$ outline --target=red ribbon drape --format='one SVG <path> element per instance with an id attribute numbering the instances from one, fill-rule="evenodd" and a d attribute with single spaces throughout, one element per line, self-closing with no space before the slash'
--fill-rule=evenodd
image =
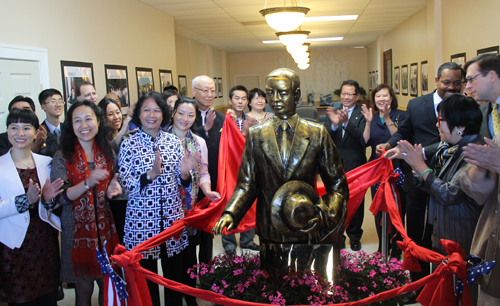
<path id="1" fill-rule="evenodd" d="M 394 197 L 393 189 L 397 193 L 394 182 L 399 176 L 393 173 L 392 161 L 380 158 L 346 173 L 350 194 L 350 198 L 347 204 L 348 213 L 347 222 L 349 222 L 363 199 L 368 188 L 376 183 L 381 183 L 369 209 L 374 214 L 381 210 L 388 213 L 393 225 L 401 234 L 405 242 L 397 242 L 404 253 L 403 269 L 419 271 L 418 259 L 428 262 L 443 263 L 430 275 L 408 285 L 381 293 L 359 301 L 336 304 L 342 306 L 364 305 L 392 298 L 406 292 L 414 291 L 426 285 L 417 300 L 424 306 L 431 305 L 454 306 L 456 300 L 453 287 L 453 275 L 465 283 L 462 301 L 464 306 L 472 306 L 466 280 L 465 254 L 457 243 L 446 240 L 440 240 L 449 256 L 445 256 L 418 246 L 406 235 Z M 244 144 L 244 139 L 231 118 L 226 115 L 220 143 L 218 192 L 222 195 L 220 201 L 211 203 L 205 198 L 191 211 L 187 212 L 184 218 L 173 223 L 171 227 L 152 238 L 140 244 L 129 252 L 119 244 L 111 258 L 119 267 L 124 267 L 129 297 L 129 305 L 134 306 L 150 305 L 150 301 L 145 278 L 171 289 L 211 302 L 229 306 L 246 305 L 268 305 L 231 299 L 213 292 L 190 287 L 162 277 L 140 267 L 139 260 L 143 257 L 139 253 L 158 245 L 173 237 L 178 238 L 186 225 L 209 232 L 220 217 L 235 187 Z M 241 232 L 253 228 L 255 223 L 255 202 L 254 205 L 244 218 L 235 232 Z M 325 187 L 319 182 L 317 189 L 319 196 L 325 194 Z"/>

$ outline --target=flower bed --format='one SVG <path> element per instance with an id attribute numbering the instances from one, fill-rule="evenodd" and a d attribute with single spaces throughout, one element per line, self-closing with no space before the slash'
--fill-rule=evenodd
<path id="1" fill-rule="evenodd" d="M 410 281 L 408 272 L 401 268 L 401 262 L 395 259 L 385 262 L 385 258 L 379 253 L 368 254 L 362 251 L 354 254 L 341 250 L 341 261 L 338 268 L 340 277 L 337 284 L 332 284 L 323 279 L 319 274 L 313 271 L 287 271 L 270 274 L 260 268 L 260 258 L 258 254 L 245 253 L 241 256 L 229 256 L 225 254 L 218 255 L 209 265 L 202 263 L 188 270 L 191 278 L 198 278 L 200 282 L 200 288 L 215 292 L 233 299 L 276 305 L 319 305 L 332 304 L 351 301 L 356 301 L 369 296 L 408 284 Z M 380 305 L 395 305 L 408 301 L 408 295 L 402 295 L 393 299 L 376 303 Z"/>

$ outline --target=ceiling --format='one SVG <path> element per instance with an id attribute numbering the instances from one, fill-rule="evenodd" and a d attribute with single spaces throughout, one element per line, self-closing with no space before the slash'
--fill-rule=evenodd
<path id="1" fill-rule="evenodd" d="M 175 29 L 175 34 L 181 36 L 195 40 L 200 43 L 210 45 L 217 49 L 233 53 L 240 52 L 278 51 L 284 49 L 283 44 L 263 44 L 262 40 L 278 40 L 274 30 L 267 25 L 264 18 L 258 11 L 264 8 L 265 0 L 138 0 L 174 17 Z M 302 5 L 311 8 L 306 17 L 342 15 L 359 15 L 358 20 L 344 21 L 312 22 L 304 22 L 302 26 L 303 30 L 311 31 L 308 38 L 314 38 L 344 36 L 342 41 L 311 42 L 310 49 L 369 46 L 377 37 L 386 33 L 426 6 L 426 0 L 302 0 Z M 283 6 L 285 2 L 281 0 L 267 0 L 267 7 Z"/>

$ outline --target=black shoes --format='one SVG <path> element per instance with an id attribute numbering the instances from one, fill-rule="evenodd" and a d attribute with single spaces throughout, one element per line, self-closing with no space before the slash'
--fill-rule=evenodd
<path id="1" fill-rule="evenodd" d="M 227 249 L 229 250 L 225 250 L 225 252 L 228 256 L 232 257 L 232 256 L 236 255 L 236 250 L 234 249 Z"/>
<path id="2" fill-rule="evenodd" d="M 252 245 L 242 247 L 242 249 L 246 249 L 254 251 L 260 251 L 260 246 L 254 243 L 250 244 Z"/>
<path id="3" fill-rule="evenodd" d="M 361 244 L 359 240 L 351 240 L 350 242 L 351 250 L 354 251 L 360 251 L 361 249 Z"/>

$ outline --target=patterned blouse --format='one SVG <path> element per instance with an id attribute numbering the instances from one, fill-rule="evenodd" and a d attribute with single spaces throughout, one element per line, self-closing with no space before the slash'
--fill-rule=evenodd
<path id="1" fill-rule="evenodd" d="M 140 127 L 137 133 L 122 142 L 118 162 L 118 171 L 121 185 L 129 198 L 127 205 L 123 241 L 126 248 L 130 250 L 139 244 L 161 232 L 161 230 L 170 227 L 172 223 L 184 217 L 179 189 L 181 184 L 180 175 L 180 164 L 185 155 L 181 141 L 175 136 L 161 130 L 155 138 L 144 132 Z M 172 238 L 166 242 L 166 246 L 168 257 L 178 254 L 188 245 L 188 239 L 185 230 L 177 242 Z M 157 148 L 161 155 L 161 173 L 152 183 L 145 183 L 146 172 L 152 169 Z M 160 255 L 160 248 L 158 246 L 143 253 L 146 259 L 158 259 Z"/>

